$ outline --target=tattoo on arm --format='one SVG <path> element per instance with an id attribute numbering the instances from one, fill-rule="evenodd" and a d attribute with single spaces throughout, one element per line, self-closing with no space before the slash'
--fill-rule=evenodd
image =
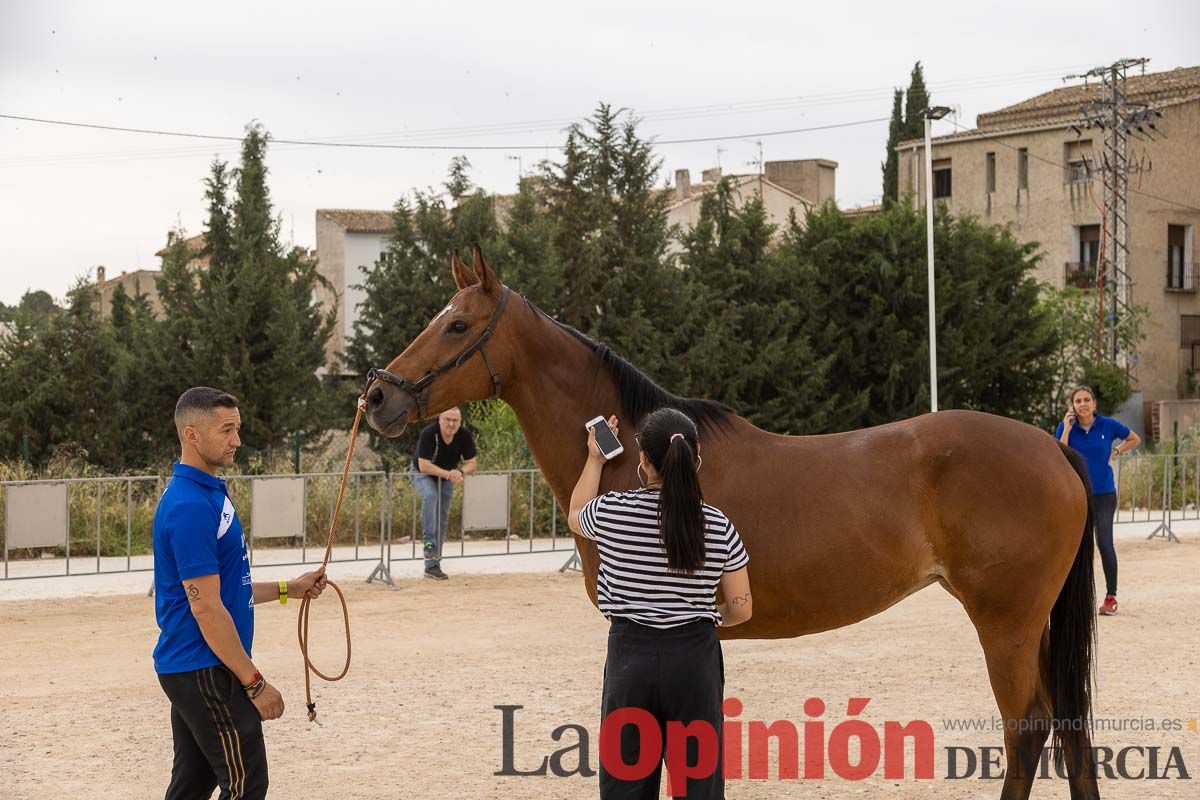
<path id="1" fill-rule="evenodd" d="M 730 606 L 735 606 L 747 604 L 751 603 L 751 593 L 747 592 L 746 594 L 733 597 L 730 601 Z"/>
<path id="2" fill-rule="evenodd" d="M 194 584 L 188 584 L 186 588 L 189 603 L 196 603 L 200 598 L 200 593 L 198 587 Z"/>

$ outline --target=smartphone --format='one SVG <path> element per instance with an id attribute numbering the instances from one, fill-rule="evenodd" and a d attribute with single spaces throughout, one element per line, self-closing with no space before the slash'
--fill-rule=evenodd
<path id="1" fill-rule="evenodd" d="M 623 446 L 612 431 L 604 417 L 598 416 L 584 424 L 586 429 L 594 429 L 597 443 L 606 460 L 611 460 L 623 452 Z"/>

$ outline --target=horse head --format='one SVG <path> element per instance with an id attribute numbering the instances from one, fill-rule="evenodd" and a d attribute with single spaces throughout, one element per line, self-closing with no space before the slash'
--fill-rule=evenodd
<path id="1" fill-rule="evenodd" d="M 468 267 L 455 251 L 450 263 L 458 291 L 409 346 L 383 369 L 371 370 L 366 391 L 368 424 L 385 436 L 398 436 L 406 424 L 435 415 L 450 407 L 499 395 L 512 361 L 512 346 L 497 328 L 505 315 L 510 293 L 487 263 L 479 246 L 473 247 L 473 267 Z"/>

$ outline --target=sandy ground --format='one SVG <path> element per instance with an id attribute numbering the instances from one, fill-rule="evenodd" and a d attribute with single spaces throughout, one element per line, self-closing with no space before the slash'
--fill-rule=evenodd
<path id="1" fill-rule="evenodd" d="M 296 605 L 262 607 L 258 614 L 255 660 L 290 703 L 284 719 L 266 725 L 274 797 L 355 798 L 595 798 L 595 777 L 496 777 L 502 765 L 501 705 L 517 705 L 513 751 L 516 768 L 529 771 L 552 753 L 577 741 L 572 732 L 556 743 L 550 733 L 558 726 L 575 722 L 590 731 L 590 766 L 597 766 L 598 709 L 607 624 L 586 599 L 579 575 L 548 572 L 528 574 L 458 574 L 445 584 L 406 578 L 395 591 L 346 577 L 354 639 L 354 662 L 347 681 L 316 687 L 324 728 L 304 721 L 303 679 L 295 635 Z M 0 602 L 0 766 L 5 798 L 161 798 L 171 758 L 167 704 L 154 679 L 150 655 L 156 636 L 152 603 L 142 595 Z M 739 719 L 804 722 L 803 700 L 818 696 L 826 702 L 826 736 L 844 717 L 847 697 L 872 697 L 864 717 L 881 731 L 884 720 L 929 720 L 936 735 L 934 780 L 916 780 L 887 780 L 880 769 L 868 780 L 776 780 L 776 758 L 771 759 L 771 780 L 730 780 L 726 794 L 733 798 L 814 797 L 997 797 L 1000 780 L 947 780 L 946 747 L 998 746 L 999 733 L 948 731 L 944 719 L 992 719 L 995 710 L 974 631 L 954 600 L 935 587 L 876 617 L 849 628 L 796 640 L 725 643 L 728 694 L 746 706 Z M 1187 721 L 1200 717 L 1200 634 L 1194 613 L 1200 605 L 1200 539 L 1188 535 L 1182 543 L 1122 541 L 1122 615 L 1101 619 L 1097 717 L 1139 720 L 1181 719 L 1182 731 L 1102 731 L 1097 745 L 1159 747 L 1160 773 L 1171 747 L 1178 747 L 1191 780 L 1108 780 L 1101 783 L 1103 797 L 1195 798 L 1200 762 L 1200 734 L 1187 730 Z M 317 660 L 331 670 L 340 656 L 340 616 L 335 602 L 321 600 L 313 635 Z M 1067 797 L 1065 780 L 1038 780 L 1033 797 Z M 1147 767 L 1148 755 L 1131 755 L 1130 770 Z"/>

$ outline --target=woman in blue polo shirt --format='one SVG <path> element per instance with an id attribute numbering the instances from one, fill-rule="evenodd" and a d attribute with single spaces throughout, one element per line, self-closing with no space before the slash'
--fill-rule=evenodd
<path id="1" fill-rule="evenodd" d="M 1086 461 L 1094 497 L 1096 534 L 1106 585 L 1106 597 L 1098 612 L 1102 615 L 1114 615 L 1118 613 L 1117 595 L 1117 560 L 1113 539 L 1113 523 L 1118 503 L 1111 459 L 1136 448 L 1141 441 L 1139 436 L 1118 420 L 1096 414 L 1094 393 L 1088 386 L 1080 386 L 1072 391 L 1070 398 L 1071 408 L 1057 428 L 1055 435 L 1058 440 L 1081 453 Z M 1116 440 L 1121 443 L 1114 447 Z"/>

